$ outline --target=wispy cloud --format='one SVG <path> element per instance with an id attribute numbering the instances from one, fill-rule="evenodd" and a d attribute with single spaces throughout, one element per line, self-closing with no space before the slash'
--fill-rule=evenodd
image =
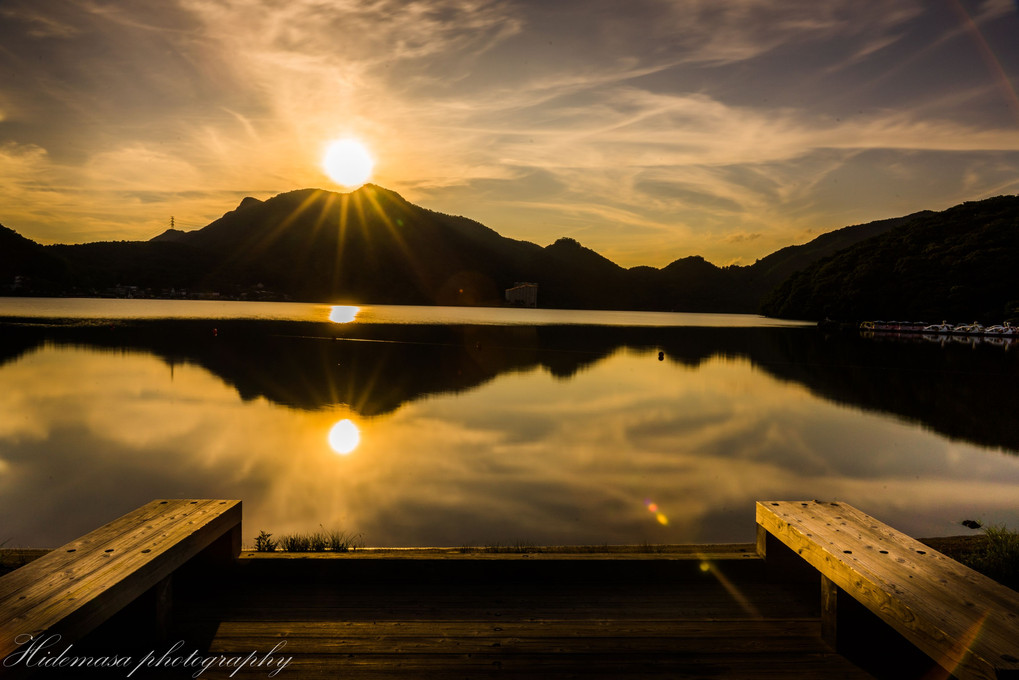
<path id="1" fill-rule="evenodd" d="M 1012 189 L 1019 138 L 996 80 L 988 73 L 955 11 L 918 2 L 737 0 L 733 2 L 638 0 L 626 5 L 600 0 L 547 3 L 530 0 L 296 0 L 284 4 L 252 0 L 145 2 L 12 0 L 0 12 L 0 63 L 17 78 L 0 86 L 0 163 L 17 177 L 0 190 L 7 211 L 0 219 L 41 240 L 59 240 L 72 223 L 80 236 L 148 238 L 171 214 L 197 227 L 233 206 L 217 200 L 326 184 L 318 162 L 329 139 L 350 133 L 364 138 L 378 158 L 376 180 L 431 208 L 473 216 L 508 235 L 546 243 L 567 233 L 625 264 L 665 264 L 672 258 L 699 252 L 720 263 L 757 258 L 809 229 L 840 227 L 839 220 L 882 217 Z M 978 4 L 970 12 L 1005 69 L 1014 67 L 1019 48 L 998 38 L 1003 24 L 1019 27 L 1009 3 L 997 0 Z M 878 152 L 897 161 L 876 170 L 887 179 L 894 164 L 896 194 L 838 196 L 829 185 L 865 187 Z M 127 195 L 165 198 L 96 209 Z M 946 60 L 975 68 L 943 69 Z"/>

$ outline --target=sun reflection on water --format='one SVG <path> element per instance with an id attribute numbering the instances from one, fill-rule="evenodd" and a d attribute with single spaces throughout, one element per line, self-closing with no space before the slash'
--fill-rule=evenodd
<path id="1" fill-rule="evenodd" d="M 357 448 L 360 442 L 360 432 L 357 426 L 349 419 L 343 419 L 333 425 L 328 436 L 328 441 L 330 446 L 337 454 L 346 455 L 351 453 Z"/>
<path id="2" fill-rule="evenodd" d="M 379 364 L 395 354 L 345 351 L 376 346 L 368 343 L 310 343 L 304 339 L 286 345 L 285 364 L 265 361 L 261 344 L 234 373 L 217 374 L 222 350 L 195 352 L 193 361 L 171 363 L 139 345 L 114 354 L 102 346 L 42 345 L 0 365 L 0 509 L 5 539 L 25 545 L 59 546 L 122 513 L 124 488 L 149 499 L 185 492 L 192 497 L 237 497 L 246 501 L 246 523 L 279 534 L 324 526 L 348 527 L 380 546 L 463 545 L 471 541 L 570 545 L 753 541 L 754 498 L 810 494 L 849 498 L 916 536 L 953 531 L 952 517 L 976 515 L 1014 523 L 1019 457 L 942 437 L 911 423 L 820 400 L 802 384 L 780 380 L 747 361 L 704 359 L 696 366 L 657 360 L 655 350 L 616 352 L 561 380 L 533 360 L 460 392 L 461 382 L 429 382 L 425 374 L 380 373 Z M 63 501 L 89 510 L 69 515 L 53 510 L 49 486 L 82 460 L 89 460 L 90 483 L 61 487 Z M 356 410 L 364 391 L 385 389 L 388 400 L 374 414 Z M 301 395 L 310 392 L 309 408 L 296 408 L 266 395 Z M 468 364 L 435 361 L 437 375 Z M 586 499 L 575 511 L 563 512 L 565 498 Z M 254 398 L 244 399 L 234 384 L 241 381 Z M 310 377 L 326 370 L 330 380 L 315 383 Z M 376 312 L 364 305 L 355 323 Z"/>
<path id="3" fill-rule="evenodd" d="M 356 306 L 349 306 L 339 305 L 331 308 L 329 319 L 335 323 L 348 323 L 353 322 L 360 311 L 360 308 Z"/>

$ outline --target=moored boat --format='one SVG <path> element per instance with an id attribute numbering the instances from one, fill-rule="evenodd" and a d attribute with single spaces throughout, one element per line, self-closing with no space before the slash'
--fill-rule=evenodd
<path id="1" fill-rule="evenodd" d="M 922 322 L 878 321 L 864 321 L 859 326 L 859 330 L 867 332 L 900 333 L 921 333 L 927 335 L 984 336 L 996 336 L 1019 337 L 1019 329 L 1008 322 L 989 326 L 985 326 L 975 320 L 974 323 L 954 325 L 944 321 L 939 324 L 928 325 Z"/>

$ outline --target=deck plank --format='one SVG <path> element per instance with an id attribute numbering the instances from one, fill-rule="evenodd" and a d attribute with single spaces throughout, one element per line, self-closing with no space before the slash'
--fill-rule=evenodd
<path id="1" fill-rule="evenodd" d="M 196 597 L 184 611 L 176 635 L 192 641 L 206 634 L 205 653 L 234 657 L 278 649 L 275 654 L 294 657 L 281 676 L 305 678 L 691 678 L 868 678 L 872 677 L 825 646 L 820 637 L 820 607 L 816 597 L 802 595 L 784 584 L 770 584 L 763 579 L 763 562 L 757 561 L 760 574 L 716 564 L 719 573 L 729 573 L 724 585 L 713 573 L 682 569 L 674 579 L 636 563 L 624 571 L 609 570 L 620 580 L 570 583 L 542 582 L 539 569 L 531 580 L 480 582 L 441 581 L 432 574 L 422 580 L 368 583 L 346 581 L 330 571 L 303 570 L 297 560 L 262 558 L 240 565 L 228 588 L 214 590 L 216 595 Z M 233 670 L 211 668 L 202 678 L 228 678 Z M 654 578 L 640 579 L 643 573 L 657 574 Z"/>

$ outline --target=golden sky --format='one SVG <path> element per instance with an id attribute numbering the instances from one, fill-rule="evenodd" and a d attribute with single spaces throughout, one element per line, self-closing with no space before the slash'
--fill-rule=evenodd
<path id="1" fill-rule="evenodd" d="M 749 263 L 775 250 L 837 227 L 1019 191 L 1019 5 L 1013 0 L 726 0 L 193 0 L 3 0 L 0 11 L 0 223 L 42 243 L 151 238 L 168 227 L 172 215 L 179 229 L 201 228 L 250 195 L 261 199 L 307 186 L 342 191 L 323 172 L 321 158 L 332 139 L 355 136 L 368 146 L 376 162 L 373 181 L 426 208 L 476 218 L 504 235 L 545 245 L 564 235 L 575 238 L 624 266 L 661 265 L 697 253 L 718 264 Z"/>

